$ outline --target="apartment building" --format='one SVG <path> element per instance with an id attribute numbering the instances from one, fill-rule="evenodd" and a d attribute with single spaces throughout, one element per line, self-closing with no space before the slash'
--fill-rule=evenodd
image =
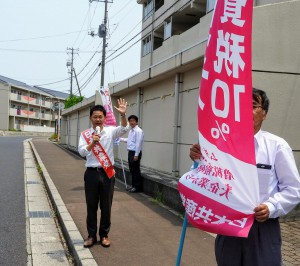
<path id="1" fill-rule="evenodd" d="M 2 76 L 0 76 L 0 130 L 42 131 L 39 127 L 55 128 L 59 114 L 56 107 L 59 103 L 63 103 L 68 96 L 68 94 L 35 86 L 30 86 L 25 83 Z"/>
<path id="2" fill-rule="evenodd" d="M 143 158 L 141 162 L 142 166 L 150 168 L 163 173 L 171 174 L 175 177 L 183 175 L 190 168 L 191 162 L 188 156 L 190 145 L 198 141 L 197 117 L 198 96 L 206 44 L 214 6 L 214 0 L 137 0 L 137 4 L 143 5 L 143 16 L 141 46 L 140 72 L 118 83 L 114 83 L 110 88 L 113 102 L 119 97 L 125 98 L 129 105 L 127 115 L 136 114 L 139 118 L 139 125 L 143 128 L 145 135 Z M 252 43 L 252 74 L 253 86 L 265 90 L 268 94 L 271 102 L 268 117 L 263 128 L 286 139 L 292 147 L 297 164 L 300 170 L 300 144 L 299 140 L 300 124 L 300 107 L 298 103 L 300 98 L 300 36 L 299 32 L 300 18 L 300 1 L 256 0 L 254 4 Z M 75 108 L 67 113 L 67 121 L 88 121 L 88 115 L 80 112 L 81 107 Z M 76 126 L 70 125 L 67 135 L 76 135 L 79 131 L 84 129 L 81 122 Z M 119 146 L 122 157 L 126 159 L 126 147 Z M 67 143 L 76 147 L 76 137 Z"/>

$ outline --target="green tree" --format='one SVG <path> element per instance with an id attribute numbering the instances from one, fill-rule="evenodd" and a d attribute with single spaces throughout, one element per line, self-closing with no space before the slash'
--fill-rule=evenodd
<path id="1" fill-rule="evenodd" d="M 82 96 L 71 95 L 73 96 L 69 96 L 65 101 L 65 109 L 66 109 L 82 101 L 85 98 Z"/>

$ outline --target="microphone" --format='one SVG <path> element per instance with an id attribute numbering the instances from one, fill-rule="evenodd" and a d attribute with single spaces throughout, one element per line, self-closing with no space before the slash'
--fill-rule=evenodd
<path id="1" fill-rule="evenodd" d="M 96 130 L 95 128 L 96 131 L 95 134 L 99 136 L 100 136 L 100 127 L 98 126 L 96 126 Z M 98 144 L 98 141 L 95 143 Z"/>
<path id="2" fill-rule="evenodd" d="M 100 133 L 100 127 L 98 126 L 96 126 L 96 135 L 98 135 L 99 137 Z"/>

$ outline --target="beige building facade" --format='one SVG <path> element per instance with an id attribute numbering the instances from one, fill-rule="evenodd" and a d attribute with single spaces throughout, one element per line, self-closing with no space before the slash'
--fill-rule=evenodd
<path id="1" fill-rule="evenodd" d="M 126 98 L 128 105 L 127 115 L 134 114 L 139 117 L 139 126 L 144 130 L 145 136 L 141 166 L 177 177 L 188 171 L 191 165 L 189 157 L 189 149 L 192 144 L 197 142 L 197 114 L 198 92 L 202 70 L 204 54 L 212 15 L 211 9 L 215 3 L 206 1 L 170 0 L 137 0 L 138 4 L 142 4 L 144 8 L 143 30 L 141 44 L 141 63 L 140 72 L 114 85 L 110 89 L 114 103 L 118 97 Z M 268 117 L 263 126 L 264 129 L 284 138 L 292 147 L 298 168 L 300 168 L 300 125 L 300 107 L 299 103 L 300 95 L 300 36 L 299 32 L 300 18 L 300 1 L 256 1 L 253 16 L 252 66 L 253 86 L 265 90 L 268 94 L 271 102 Z M 69 145 L 76 147 L 80 131 L 89 126 L 89 109 L 92 104 L 101 103 L 100 98 L 96 95 L 84 104 L 69 110 L 64 111 L 63 135 L 62 139 Z M 122 158 L 127 158 L 125 145 L 119 147 L 120 153 L 115 154 L 117 158 L 121 154 Z"/>
<path id="2" fill-rule="evenodd" d="M 67 94 L 41 88 L 30 86 L 25 83 L 5 77 L 0 76 L 0 130 L 13 130 L 43 132 L 54 132 L 56 123 L 58 119 L 59 114 L 56 109 L 53 108 L 59 103 L 63 103 L 67 96 Z"/>

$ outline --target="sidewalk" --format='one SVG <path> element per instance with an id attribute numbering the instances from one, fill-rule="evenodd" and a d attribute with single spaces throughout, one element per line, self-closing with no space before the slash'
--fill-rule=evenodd
<path id="1" fill-rule="evenodd" d="M 24 171 L 25 193 L 26 226 L 27 254 L 27 266 L 48 265 L 59 266 L 67 266 L 72 264 L 69 254 L 68 254 L 61 236 L 61 232 L 58 228 L 57 221 L 54 217 L 50 204 L 39 173 L 37 169 L 32 150 L 28 141 L 23 141 L 24 151 L 23 155 L 24 159 Z"/>
<path id="2" fill-rule="evenodd" d="M 100 245 L 96 245 L 90 249 L 93 257 L 98 265 L 108 266 L 123 265 L 121 266 L 175 265 L 182 224 L 182 219 L 167 209 L 163 208 L 146 196 L 141 193 L 137 194 L 130 194 L 125 191 L 123 184 L 116 182 L 112 212 L 112 224 L 109 236 L 112 243 L 110 248 L 104 248 Z M 55 194 L 55 198 L 61 198 L 76 225 L 76 228 L 62 225 L 64 233 L 68 233 L 72 235 L 76 234 L 76 239 L 72 238 L 66 237 L 67 241 L 72 242 L 70 247 L 73 251 L 76 259 L 83 265 L 92 265 L 91 258 L 84 254 L 82 249 L 83 239 L 87 237 L 86 226 L 86 209 L 83 182 L 83 176 L 85 169 L 84 165 L 85 161 L 71 153 L 64 150 L 49 141 L 41 139 L 34 139 L 32 142 L 41 160 L 39 163 L 43 170 L 43 165 L 51 178 L 60 196 Z M 201 265 L 205 266 L 216 265 L 214 254 L 214 238 L 209 234 L 188 226 L 185 240 L 181 263 L 181 265 L 195 266 Z M 77 227 L 82 239 L 77 233 Z M 70 221 L 61 221 L 68 224 Z"/>
<path id="3" fill-rule="evenodd" d="M 90 249 L 92 256 L 96 263 L 92 264 L 92 258 L 88 255 L 89 249 L 82 249 L 83 239 L 87 236 L 85 223 L 86 215 L 83 181 L 83 176 L 85 169 L 84 160 L 44 139 L 34 139 L 33 144 L 41 160 L 39 164 L 44 166 L 56 187 L 61 198 L 68 212 L 72 218 L 65 219 L 65 214 L 62 215 L 62 226 L 65 230 L 65 234 L 76 235 L 76 239 L 70 241 L 75 256 L 82 265 L 99 265 L 103 266 L 118 265 L 130 266 L 175 265 L 182 223 L 181 219 L 169 210 L 160 206 L 143 194 L 130 194 L 125 191 L 124 185 L 116 181 L 114 198 L 112 210 L 112 224 L 109 236 L 112 243 L 111 248 L 104 248 L 100 245 L 96 245 Z M 214 238 L 209 234 L 188 226 L 185 240 L 181 264 L 190 266 L 197 265 L 205 266 L 216 265 L 214 254 Z M 283 256 L 283 265 L 288 266 L 300 265 L 300 221 L 281 222 L 283 244 L 282 248 Z M 68 227 L 69 219 L 75 222 L 74 226 Z"/>

